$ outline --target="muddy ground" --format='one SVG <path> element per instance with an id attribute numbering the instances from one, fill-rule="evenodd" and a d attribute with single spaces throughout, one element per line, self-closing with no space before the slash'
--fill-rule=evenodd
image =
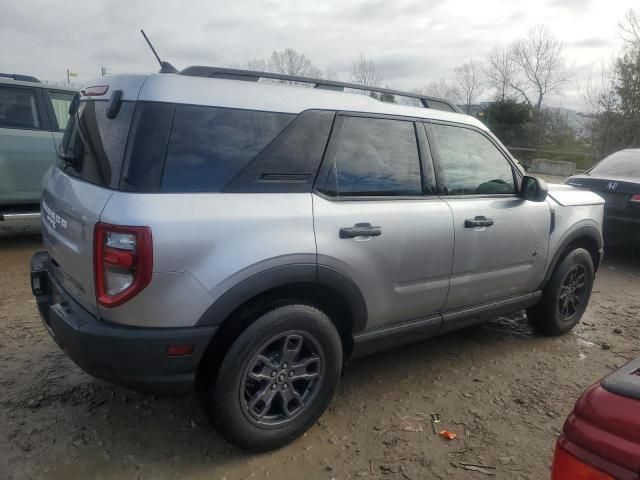
<path id="1" fill-rule="evenodd" d="M 581 324 L 571 334 L 557 339 L 536 336 L 520 314 L 350 363 L 330 408 L 304 437 L 287 447 L 269 454 L 249 455 L 225 443 L 208 425 L 193 397 L 170 399 L 143 396 L 89 377 L 77 368 L 52 342 L 41 323 L 28 284 L 28 261 L 41 242 L 37 228 L 27 224 L 11 227 L 0 223 L 0 478 L 103 479 L 260 479 L 267 478 L 306 479 L 464 479 L 468 478 L 547 479 L 554 443 L 573 404 L 583 390 L 611 370 L 640 354 L 640 254 L 625 250 L 609 250 L 598 275 L 590 306 Z M 434 434 L 426 415 L 436 411 L 442 419 L 442 426 L 458 434 L 451 442 Z M 485 465 L 483 472 L 464 470 L 464 463 Z"/>

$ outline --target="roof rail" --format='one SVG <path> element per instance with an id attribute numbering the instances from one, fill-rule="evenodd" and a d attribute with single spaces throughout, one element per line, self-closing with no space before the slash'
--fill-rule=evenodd
<path id="1" fill-rule="evenodd" d="M 261 78 L 312 84 L 314 88 L 338 91 L 342 91 L 346 88 L 413 98 L 419 100 L 423 107 L 459 113 L 463 113 L 457 106 L 446 100 L 427 96 L 417 93 L 407 92 L 385 88 L 363 85 L 353 83 L 274 73 L 266 72 L 216 67 L 198 66 L 190 66 L 179 72 L 180 75 L 250 81 L 257 81 Z"/>
<path id="2" fill-rule="evenodd" d="M 41 83 L 40 80 L 35 77 L 31 76 L 18 74 L 0 73 L 0 78 L 9 78 L 18 81 Z"/>

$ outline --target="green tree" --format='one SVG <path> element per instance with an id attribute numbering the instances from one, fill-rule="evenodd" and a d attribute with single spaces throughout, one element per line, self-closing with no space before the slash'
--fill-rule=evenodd
<path id="1" fill-rule="evenodd" d="M 378 97 L 379 100 L 383 102 L 392 103 L 396 103 L 395 97 L 392 93 L 381 92 Z M 389 86 L 385 87 L 388 88 L 388 87 Z"/>
<path id="2" fill-rule="evenodd" d="M 593 125 L 592 140 L 592 149 L 596 160 L 620 149 L 640 146 L 640 45 L 628 46 L 615 62 L 605 89 L 599 92 L 595 97 L 596 120 Z"/>
<path id="3" fill-rule="evenodd" d="M 514 99 L 505 98 L 505 99 L 492 101 L 485 111 L 484 116 L 488 125 L 495 134 L 507 146 L 526 145 L 529 143 L 527 137 L 528 130 L 526 127 L 531 118 L 532 110 L 530 106 L 525 102 L 518 102 Z"/>
<path id="4" fill-rule="evenodd" d="M 636 48 L 620 56 L 616 66 L 616 82 L 614 88 L 617 99 L 616 106 L 616 113 L 620 115 L 619 126 L 623 135 L 625 146 L 636 146 L 640 145 L 640 48 Z"/>

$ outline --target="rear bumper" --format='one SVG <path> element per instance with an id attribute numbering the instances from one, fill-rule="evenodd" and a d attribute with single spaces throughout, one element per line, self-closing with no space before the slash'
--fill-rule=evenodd
<path id="1" fill-rule="evenodd" d="M 60 347 L 78 366 L 91 375 L 111 382 L 138 390 L 165 393 L 186 392 L 193 388 L 197 367 L 217 327 L 163 328 L 138 328 L 122 326 L 99 320 L 68 296 L 48 271 L 49 258 L 47 252 L 38 252 L 31 258 L 31 276 L 33 292 L 43 321 L 53 339 Z M 193 354 L 177 357 L 167 357 L 167 347 L 171 345 L 194 345 Z"/>

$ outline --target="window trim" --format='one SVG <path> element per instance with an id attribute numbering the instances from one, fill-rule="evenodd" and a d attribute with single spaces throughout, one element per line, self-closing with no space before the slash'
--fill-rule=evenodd
<path id="1" fill-rule="evenodd" d="M 519 198 L 522 178 L 520 172 L 512 158 L 495 140 L 494 138 L 485 131 L 477 127 L 453 122 L 432 120 L 425 120 L 424 124 L 430 146 L 435 169 L 437 187 L 439 196 L 449 199 L 482 198 Z M 459 194 L 453 195 L 446 193 L 447 187 L 443 182 L 444 175 L 441 170 L 441 158 L 437 141 L 432 125 L 441 125 L 459 128 L 464 128 L 479 133 L 490 142 L 505 159 L 511 167 L 515 190 L 513 194 Z"/>
<path id="2" fill-rule="evenodd" d="M 40 126 L 38 127 L 22 127 L 0 126 L 0 129 L 35 131 L 50 131 L 50 125 L 49 118 L 46 112 L 45 104 L 42 92 L 42 88 L 29 86 L 20 85 L 0 84 L 0 89 L 3 88 L 18 89 L 31 90 L 34 96 L 36 107 L 36 114 L 38 118 Z"/>
<path id="3" fill-rule="evenodd" d="M 326 200 L 339 202 L 350 201 L 384 201 L 417 200 L 440 200 L 435 192 L 431 193 L 427 192 L 426 186 L 428 182 L 426 175 L 426 170 L 430 170 L 435 175 L 434 167 L 430 150 L 425 148 L 421 141 L 416 124 L 419 118 L 361 112 L 337 111 L 334 121 L 313 187 L 312 192 Z M 325 186 L 330 177 L 333 164 L 330 160 L 336 152 L 338 139 L 347 117 L 357 117 L 371 119 L 378 119 L 407 122 L 412 124 L 419 164 L 422 191 L 420 195 L 403 195 L 399 196 L 393 195 L 366 195 L 332 196 L 325 193 Z"/>

